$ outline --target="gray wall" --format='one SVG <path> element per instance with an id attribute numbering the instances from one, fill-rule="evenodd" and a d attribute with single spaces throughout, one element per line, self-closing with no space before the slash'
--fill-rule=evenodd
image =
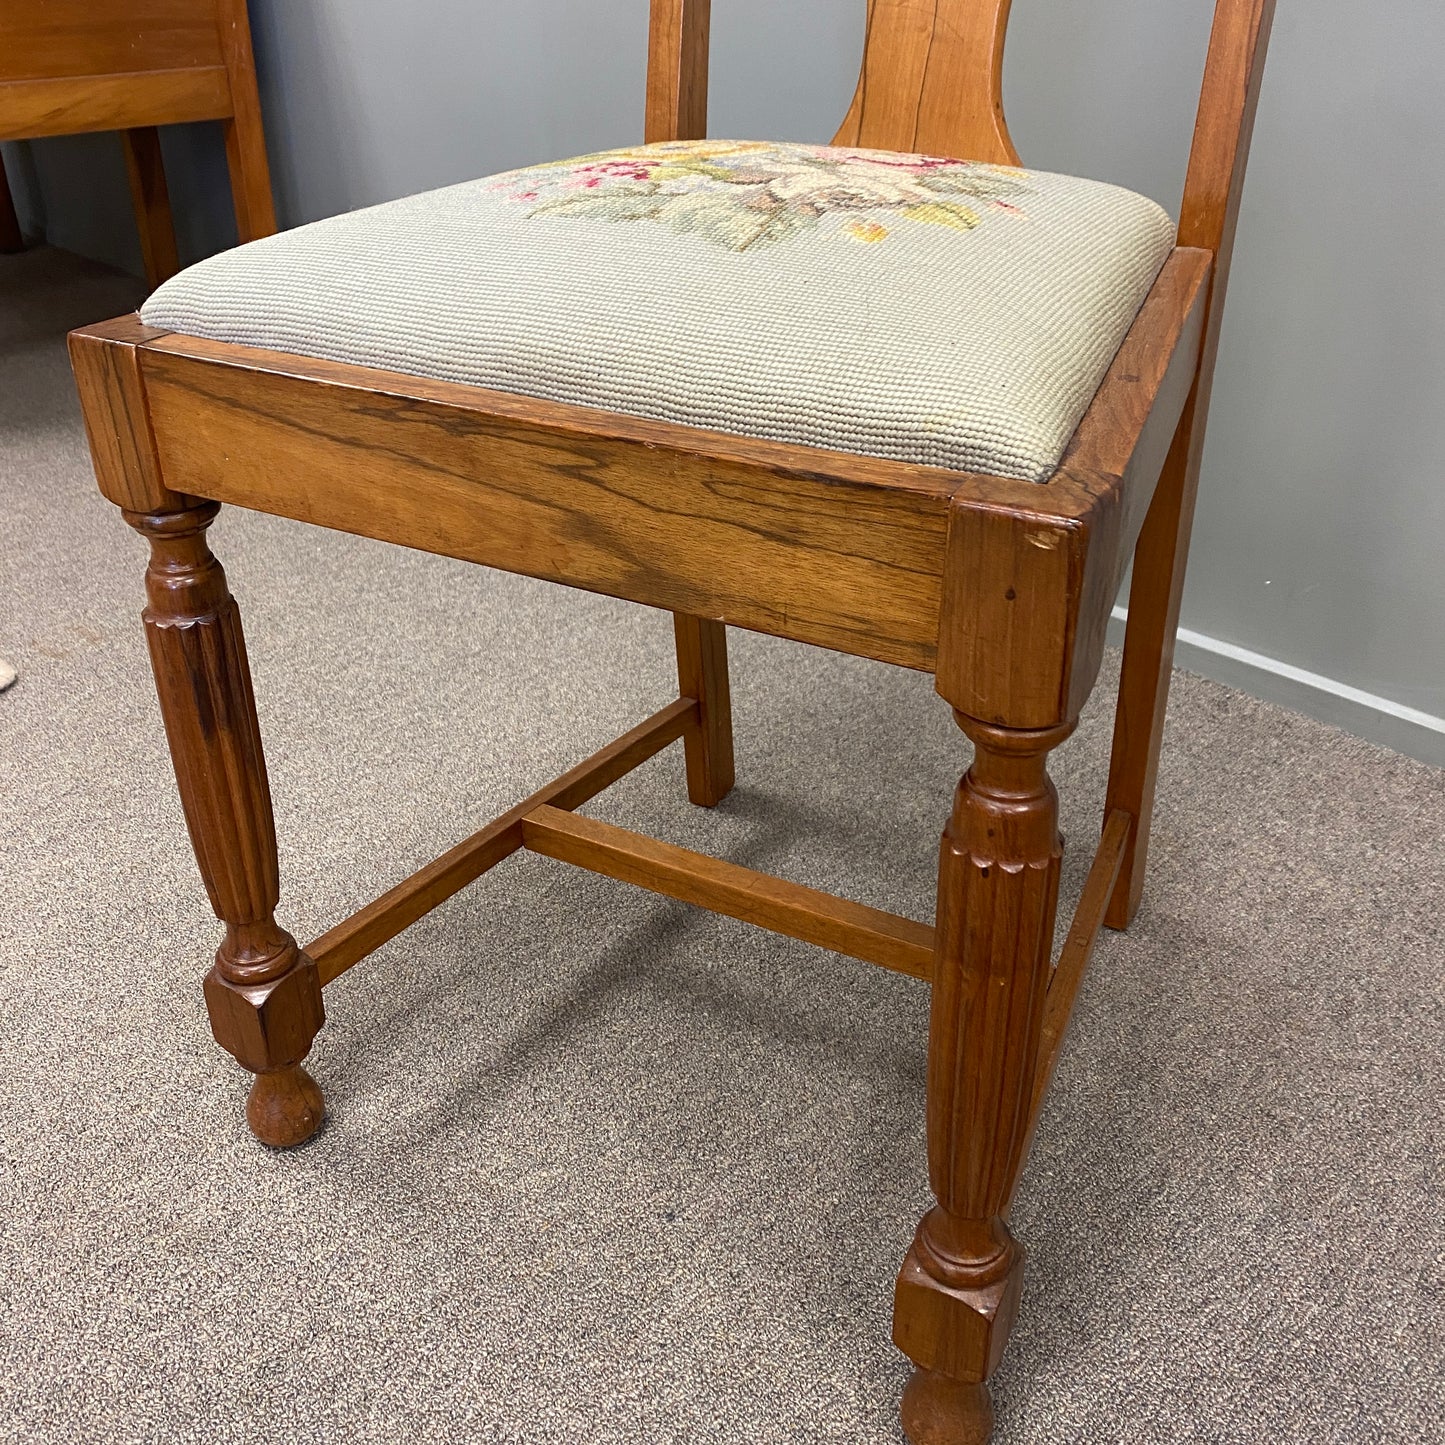
<path id="1" fill-rule="evenodd" d="M 1445 47 L 1445 8 L 1435 0 L 1283 0 L 1270 60 L 1242 224 L 1185 611 L 1185 626 L 1205 636 L 1188 661 L 1395 742 L 1445 761 L 1445 732 L 1380 723 L 1378 707 L 1346 707 L 1315 685 L 1270 676 L 1269 658 L 1439 719 L 1445 709 L 1445 293 L 1435 259 L 1445 222 L 1445 103 L 1437 68 Z M 638 139 L 645 58 L 646 0 L 413 0 L 251 0 L 264 102 L 282 224 L 293 224 L 488 171 Z M 1207 0 L 1015 0 L 1006 92 L 1014 135 L 1028 163 L 1122 182 L 1177 209 L 1212 7 Z M 716 0 L 712 129 L 715 134 L 826 139 L 847 105 L 861 52 L 863 0 Z M 32 144 L 16 165 L 23 213 L 56 243 L 136 268 L 117 143 L 109 136 Z M 168 135 L 186 255 L 197 256 L 231 241 L 216 137 L 195 126 Z M 1251 664 L 1221 656 L 1218 643 L 1264 655 Z"/>

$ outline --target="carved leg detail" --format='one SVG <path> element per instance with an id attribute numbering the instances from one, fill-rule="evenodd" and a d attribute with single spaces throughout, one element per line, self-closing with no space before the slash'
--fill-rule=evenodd
<path id="1" fill-rule="evenodd" d="M 897 1281 L 893 1339 L 918 1367 L 904 1401 L 903 1425 L 914 1445 L 964 1445 L 987 1440 L 993 1423 L 985 1383 L 1001 1358 L 1019 1299 L 1023 1255 L 1003 1218 L 1025 1150 L 1051 953 L 1062 846 L 1057 824 L 1057 798 L 1046 772 L 1047 753 L 1070 733 L 1069 726 L 1044 733 L 1007 732 L 958 716 L 977 747 L 974 764 L 960 785 L 942 844 L 928 1075 L 928 1145 L 930 1180 L 938 1204 L 923 1218 Z"/>
<path id="2" fill-rule="evenodd" d="M 907 1437 L 915 1445 L 986 1445 L 992 1435 L 994 1416 L 988 1389 L 984 1383 L 960 1381 L 932 1371 L 917 1369 L 905 1389 L 902 1405 L 902 1422 Z"/>
<path id="3" fill-rule="evenodd" d="M 689 798 L 696 805 L 712 807 L 722 800 L 734 786 L 735 776 L 726 633 L 723 623 L 674 613 L 680 694 L 700 702 L 701 726 L 684 737 Z"/>
<path id="4" fill-rule="evenodd" d="M 185 511 L 149 515 L 127 512 L 125 517 L 152 544 L 144 619 L 158 694 L 192 843 L 213 908 L 227 929 L 204 987 L 214 1038 L 257 1076 L 246 1115 L 256 1137 L 277 1148 L 299 1144 L 316 1132 L 325 1112 L 320 1090 L 300 1066 L 325 1018 L 316 967 L 274 918 L 280 891 L 272 809 L 238 610 L 203 534 L 220 508 L 207 502 Z"/>

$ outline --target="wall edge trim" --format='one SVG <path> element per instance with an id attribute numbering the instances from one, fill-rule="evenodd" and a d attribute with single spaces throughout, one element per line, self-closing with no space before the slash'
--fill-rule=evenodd
<path id="1" fill-rule="evenodd" d="M 1445 767 L 1445 719 L 1251 650 L 1181 626 L 1178 632 L 1175 665 L 1288 708 L 1438 767 Z M 1108 640 L 1121 645 L 1128 609 L 1117 605 L 1113 610 Z"/>

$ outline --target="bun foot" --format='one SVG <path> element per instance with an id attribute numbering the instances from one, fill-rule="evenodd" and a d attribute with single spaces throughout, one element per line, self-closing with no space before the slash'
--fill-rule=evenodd
<path id="1" fill-rule="evenodd" d="M 253 1134 L 262 1142 L 274 1148 L 287 1148 L 297 1146 L 313 1136 L 323 1122 L 325 1109 L 322 1092 L 312 1077 L 299 1065 L 291 1065 L 275 1070 L 257 1074 L 247 1101 L 246 1117 Z"/>
<path id="2" fill-rule="evenodd" d="M 986 1385 L 976 1382 L 959 1381 L 932 1371 L 917 1369 L 913 1374 L 904 1392 L 902 1404 L 902 1426 L 911 1445 L 986 1445 L 992 1436 L 994 1420 L 992 1405 Z"/>

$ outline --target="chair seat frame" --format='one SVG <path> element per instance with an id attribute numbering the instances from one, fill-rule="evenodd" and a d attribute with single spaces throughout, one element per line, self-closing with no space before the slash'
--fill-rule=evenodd
<path id="1" fill-rule="evenodd" d="M 916 1365 L 902 1412 L 913 1445 L 987 1440 L 993 1419 L 986 1383 L 1001 1358 L 1021 1290 L 1023 1252 L 1008 1228 L 1009 1209 L 1084 970 L 1101 926 L 1126 927 L 1140 900 L 1171 660 L 1220 319 L 1273 0 L 1219 0 L 1178 239 L 1053 477 L 1043 484 L 929 468 L 701 430 L 443 382 L 165 333 L 128 316 L 74 333 L 70 344 L 100 489 L 151 542 L 144 623 L 191 839 L 225 937 L 204 985 L 215 1038 L 257 1076 L 246 1109 L 254 1133 L 276 1147 L 300 1143 L 320 1125 L 325 1105 L 302 1063 L 324 1019 L 322 989 L 463 886 L 525 848 L 904 972 L 931 985 L 927 1155 L 937 1205 L 923 1220 L 897 1280 L 893 1338 Z M 674 613 L 680 696 L 654 716 L 304 948 L 274 919 L 280 892 L 271 805 L 239 615 L 204 532 L 224 502 L 631 600 Z M 579 816 L 581 804 L 675 740 L 685 743 L 689 797 L 710 807 L 731 789 L 734 774 L 725 627 L 752 629 L 928 672 L 975 748 L 941 843 L 937 920 L 930 927 Z M 838 143 L 1015 161 L 999 101 L 1006 0 L 958 0 L 933 8 L 870 0 L 864 74 Z M 1047 756 L 1073 729 L 1098 676 L 1112 604 L 1131 558 L 1135 564 L 1109 789 L 1100 845 L 1056 966 L 1052 960 L 1061 844 Z M 688 139 L 705 134 L 708 19 L 706 0 L 653 0 L 647 139 Z"/>

